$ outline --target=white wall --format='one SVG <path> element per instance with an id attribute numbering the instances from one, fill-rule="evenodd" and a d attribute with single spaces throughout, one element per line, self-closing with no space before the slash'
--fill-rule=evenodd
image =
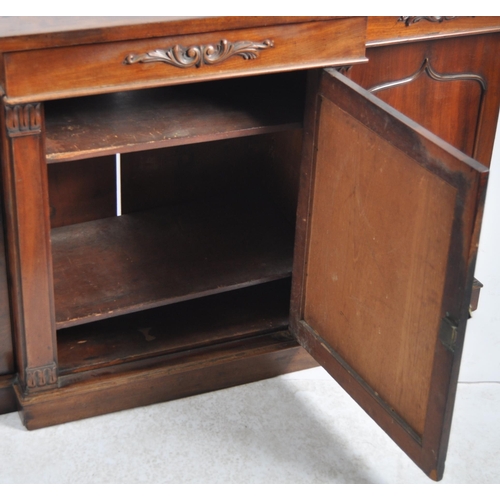
<path id="1" fill-rule="evenodd" d="M 484 287 L 481 291 L 478 309 L 468 323 L 464 350 L 459 380 L 464 382 L 487 381 L 500 381 L 500 232 L 500 121 L 497 130 L 487 194 L 486 203 L 475 275 L 478 280 L 483 283 Z"/>

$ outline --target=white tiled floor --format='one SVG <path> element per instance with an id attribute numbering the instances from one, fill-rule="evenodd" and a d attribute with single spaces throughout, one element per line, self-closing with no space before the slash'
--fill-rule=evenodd
<path id="1" fill-rule="evenodd" d="M 24 429 L 16 413 L 0 416 L 0 483 L 432 483 L 320 368 L 265 381 L 185 399 L 29 432 Z M 500 383 L 459 384 L 446 470 L 443 483 L 500 483 Z"/>

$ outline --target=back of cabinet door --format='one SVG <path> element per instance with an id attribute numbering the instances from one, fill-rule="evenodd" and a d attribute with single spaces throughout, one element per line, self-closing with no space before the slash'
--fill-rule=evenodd
<path id="1" fill-rule="evenodd" d="M 431 479 L 440 480 L 443 472 L 470 297 L 488 170 L 405 117 L 334 70 L 325 70 L 309 85 L 309 101 L 298 216 L 291 317 L 291 328 L 301 343 L 312 355 L 415 462 Z"/>

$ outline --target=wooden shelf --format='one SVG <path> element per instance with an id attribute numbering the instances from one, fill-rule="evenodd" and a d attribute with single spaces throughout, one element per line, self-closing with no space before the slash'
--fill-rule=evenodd
<path id="1" fill-rule="evenodd" d="M 98 369 L 119 364 L 128 363 L 151 357 L 155 357 L 173 353 L 179 353 L 275 331 L 285 330 L 288 325 L 288 320 L 290 293 L 290 279 L 285 279 L 270 283 L 184 302 L 61 330 L 58 333 L 58 351 L 59 371 L 61 375 Z"/>
<path id="2" fill-rule="evenodd" d="M 304 75 L 299 73 L 231 80 L 127 92 L 47 102 L 45 106 L 46 124 L 46 156 L 49 163 L 186 144 L 210 141 L 298 128 L 302 126 Z"/>
<path id="3" fill-rule="evenodd" d="M 61 328 L 168 304 L 280 279 L 291 275 L 294 229 L 268 201 L 235 196 L 167 207 L 53 229 L 51 233 L 53 259 L 56 318 L 57 327 Z"/>

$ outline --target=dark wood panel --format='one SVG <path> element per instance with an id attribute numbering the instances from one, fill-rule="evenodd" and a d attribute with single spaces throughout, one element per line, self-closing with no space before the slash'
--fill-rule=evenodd
<path id="1" fill-rule="evenodd" d="M 107 413 L 189 396 L 264 379 L 286 373 L 316 366 L 316 362 L 289 336 L 288 332 L 281 332 L 225 343 L 208 348 L 193 350 L 188 356 L 159 358 L 156 364 L 152 365 L 150 360 L 146 365 L 131 371 L 114 375 L 105 375 L 77 383 L 72 383 L 73 374 L 62 378 L 62 387 L 56 390 L 47 391 L 37 397 L 26 397 L 17 389 L 16 394 L 24 424 L 30 430 Z"/>
<path id="2" fill-rule="evenodd" d="M 4 234 L 2 210 L 0 208 L 0 375 L 9 374 L 13 373 L 15 369 L 10 314 L 10 305 L 9 292 L 7 280 L 7 273 L 6 258 L 4 240 Z"/>
<path id="3" fill-rule="evenodd" d="M 290 296 L 290 282 L 288 279 L 184 302 L 61 330 L 58 333 L 58 363 L 60 375 L 96 369 L 169 353 L 178 352 L 287 328 Z"/>
<path id="4" fill-rule="evenodd" d="M 17 407 L 17 403 L 14 390 L 14 384 L 16 380 L 16 375 L 5 375 L 0 377 L 0 414 L 10 413 L 16 411 Z"/>
<path id="5" fill-rule="evenodd" d="M 290 276 L 292 263 L 293 227 L 283 219 L 272 204 L 264 200 L 240 197 L 236 194 L 228 199 L 219 198 L 190 204 L 184 204 L 54 229 L 52 233 L 56 319 L 59 328 L 211 294 Z"/>
<path id="6" fill-rule="evenodd" d="M 252 166 L 256 171 L 256 182 L 260 189 L 275 200 L 284 214 L 291 223 L 295 225 L 300 175 L 301 159 L 302 155 L 303 133 L 302 129 L 268 135 L 264 146 L 262 158 Z"/>
<path id="7" fill-rule="evenodd" d="M 259 167 L 264 161 L 271 148 L 268 144 L 269 134 L 260 136 L 239 138 L 131 153 L 121 155 L 121 173 L 122 213 L 130 213 L 168 205 L 195 201 L 209 197 L 215 198 L 231 191 L 245 192 L 249 193 L 257 188 L 256 177 L 259 173 Z"/>
<path id="8" fill-rule="evenodd" d="M 303 73 L 291 73 L 283 75 L 270 75 L 258 78 L 249 78 L 184 86 L 168 87 L 50 102 L 46 103 L 47 129 L 47 161 L 51 162 L 186 144 L 257 134 L 301 126 L 303 106 Z"/>
<path id="9" fill-rule="evenodd" d="M 116 215 L 116 156 L 106 156 L 87 160 L 83 160 L 53 164 L 48 166 L 49 188 L 50 218 L 52 228 L 109 217 Z"/>
<path id="10" fill-rule="evenodd" d="M 376 92 L 378 97 L 462 151 L 486 165 L 490 164 L 500 103 L 500 67 L 496 62 L 500 47 L 500 33 L 488 34 L 407 44 L 368 49 L 369 64 L 353 67 L 348 75 L 367 90 L 382 84 L 392 83 L 407 79 L 412 81 Z M 412 79 L 422 66 L 428 59 L 428 68 L 440 78 L 444 77 L 447 81 L 438 81 L 424 71 L 417 78 Z M 481 86 L 478 79 L 482 80 L 487 87 L 481 104 Z"/>
<path id="11" fill-rule="evenodd" d="M 427 76 L 425 71 L 420 78 L 401 86 L 375 92 L 375 95 L 442 138 L 469 156 L 473 157 L 482 105 L 482 87 L 479 82 L 470 80 L 436 81 Z"/>
<path id="12" fill-rule="evenodd" d="M 192 201 L 209 196 L 220 196 L 227 192 L 236 190 L 240 192 L 261 192 L 273 199 L 294 225 L 297 201 L 298 183 L 302 143 L 302 130 L 292 130 L 283 132 L 204 143 L 125 154 L 121 158 L 122 213 L 129 213 L 181 202 Z"/>

